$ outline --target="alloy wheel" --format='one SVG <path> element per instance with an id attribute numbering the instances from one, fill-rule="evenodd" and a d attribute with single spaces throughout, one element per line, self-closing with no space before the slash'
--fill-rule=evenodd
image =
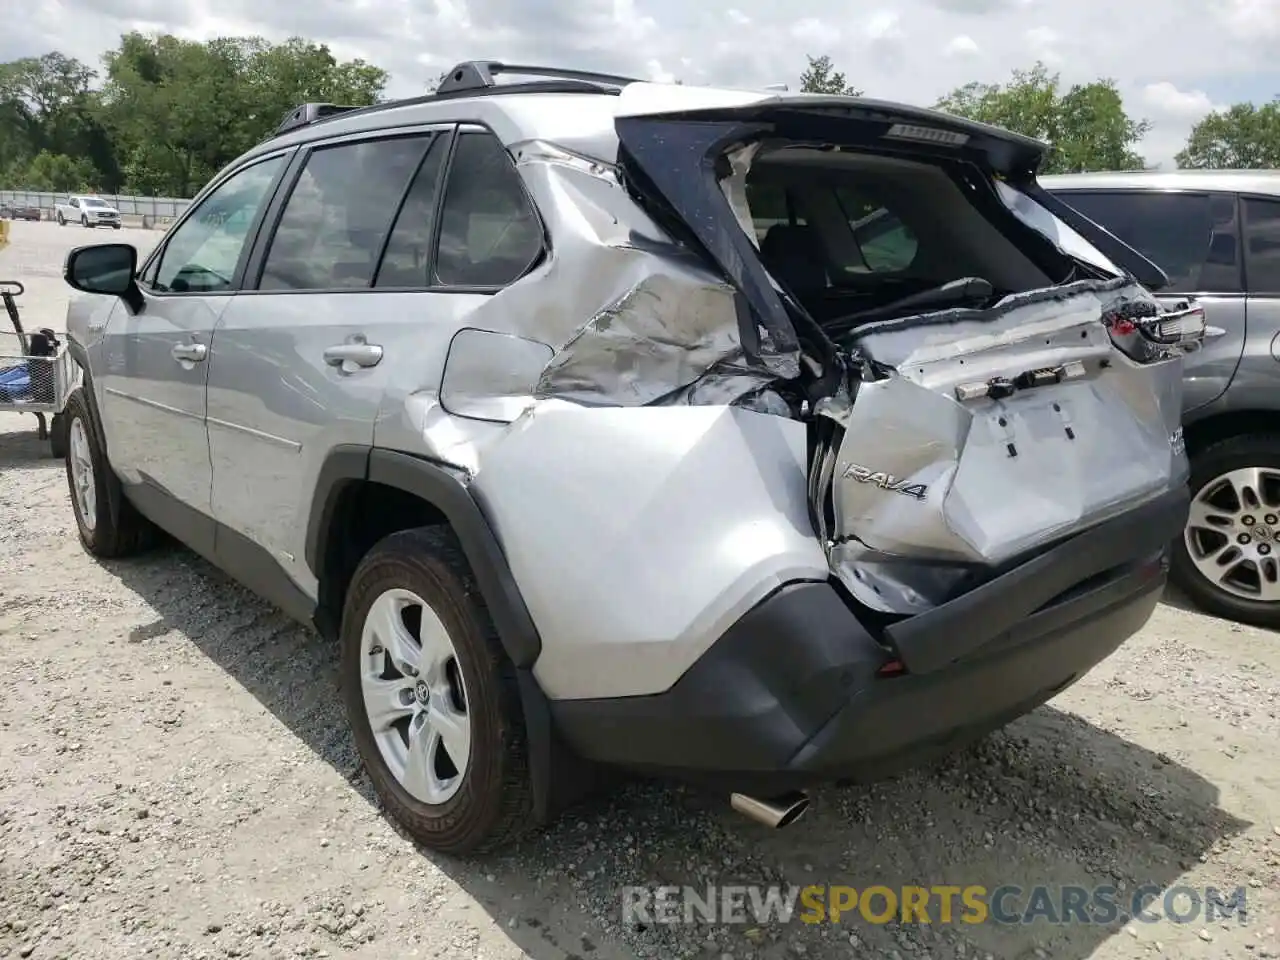
<path id="1" fill-rule="evenodd" d="M 1194 496 L 1184 536 L 1189 556 L 1198 572 L 1215 587 L 1237 598 L 1268 603 L 1280 602 L 1280 470 L 1256 467 L 1235 469 L 1219 475 L 1205 484 Z"/>
<path id="2" fill-rule="evenodd" d="M 73 490 L 80 516 L 86 530 L 92 532 L 96 526 L 96 483 L 91 449 L 83 419 L 75 416 L 71 421 L 68 433 L 70 462 Z"/>
<path id="3" fill-rule="evenodd" d="M 420 597 L 408 590 L 392 589 L 377 596 L 366 617 L 361 638 L 361 692 L 367 718 L 380 753 L 395 779 L 413 798 L 436 806 L 451 799 L 461 786 L 471 752 L 471 728 L 466 690 L 456 651 L 443 622 Z"/>

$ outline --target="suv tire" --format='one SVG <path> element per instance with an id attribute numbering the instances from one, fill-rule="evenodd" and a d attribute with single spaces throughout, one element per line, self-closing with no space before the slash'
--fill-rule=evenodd
<path id="1" fill-rule="evenodd" d="M 1185 533 L 1174 545 L 1171 571 L 1173 582 L 1203 611 L 1241 623 L 1270 628 L 1280 627 L 1280 600 L 1268 601 L 1254 599 L 1214 582 L 1198 568 L 1195 553 L 1203 555 L 1206 551 L 1197 549 L 1202 542 L 1212 546 L 1213 538 L 1195 533 L 1196 525 L 1192 518 Z M 1214 505 L 1229 504 L 1234 495 L 1227 491 L 1234 471 L 1258 469 L 1274 474 L 1280 488 L 1280 435 L 1244 435 L 1221 440 L 1192 455 L 1190 484 L 1193 513 L 1206 496 Z M 1280 523 L 1270 523 L 1271 518 L 1280 522 L 1280 502 L 1264 505 L 1259 502 L 1257 508 L 1238 511 L 1222 509 L 1221 514 L 1229 518 L 1239 518 L 1234 526 L 1224 528 L 1223 536 L 1236 541 L 1236 546 L 1247 554 L 1266 553 L 1251 562 L 1258 577 L 1265 576 L 1261 565 L 1273 558 L 1269 566 L 1277 579 L 1272 590 L 1280 598 Z M 1238 537 L 1250 537 L 1250 543 L 1239 544 Z M 1258 538 L 1259 527 L 1267 527 L 1266 535 Z"/>
<path id="2" fill-rule="evenodd" d="M 66 225 L 66 221 L 62 213 L 59 210 L 56 214 L 56 221 L 60 227 Z"/>
<path id="3" fill-rule="evenodd" d="M 498 846 L 520 834 L 531 820 L 532 800 L 525 734 L 514 668 L 503 649 L 453 532 L 434 526 L 391 534 L 374 546 L 358 565 L 347 593 L 340 632 L 342 693 L 355 742 L 375 789 L 392 816 L 426 847 L 455 856 Z M 467 754 L 455 766 L 454 755 Z"/>
<path id="4" fill-rule="evenodd" d="M 108 558 L 128 556 L 142 551 L 152 544 L 155 529 L 124 496 L 119 480 L 107 461 L 89 411 L 83 388 L 76 388 L 69 397 L 63 412 L 66 433 L 65 454 L 66 471 L 74 514 L 82 544 L 94 556 Z"/>

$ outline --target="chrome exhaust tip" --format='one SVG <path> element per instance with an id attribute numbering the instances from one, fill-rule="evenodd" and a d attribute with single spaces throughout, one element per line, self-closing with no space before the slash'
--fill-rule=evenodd
<path id="1" fill-rule="evenodd" d="M 802 817 L 809 807 L 809 797 L 803 792 L 793 792 L 769 799 L 762 799 L 739 793 L 733 793 L 729 801 L 734 810 L 755 821 L 771 829 L 780 829 L 796 822 Z"/>

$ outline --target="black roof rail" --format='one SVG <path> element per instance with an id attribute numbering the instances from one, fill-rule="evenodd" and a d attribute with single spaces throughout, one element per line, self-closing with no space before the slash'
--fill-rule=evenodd
<path id="1" fill-rule="evenodd" d="M 496 61 L 468 61 L 459 64 L 449 71 L 434 92 L 406 99 L 390 100 L 363 106 L 350 106 L 319 102 L 304 103 L 289 112 L 266 140 L 270 140 L 292 131 L 348 114 L 358 115 L 441 100 L 489 94 L 562 93 L 576 93 L 617 94 L 623 86 L 641 81 L 635 78 L 583 71 L 533 66 L 504 64 Z M 496 85 L 493 78 L 496 73 L 541 78 L 531 82 Z"/>
<path id="2" fill-rule="evenodd" d="M 445 75 L 436 90 L 437 94 L 482 90 L 495 86 L 494 76 L 498 74 L 516 75 L 554 80 L 566 80 L 581 81 L 611 87 L 620 87 L 640 81 L 636 78 L 585 71 L 528 65 L 505 64 L 497 61 L 468 61 L 457 64 Z"/>
<path id="3" fill-rule="evenodd" d="M 273 136 L 280 136 L 292 130 L 307 126 L 320 120 L 362 108 L 355 106 L 349 106 L 318 102 L 310 102 L 299 105 L 286 115 L 276 129 Z"/>

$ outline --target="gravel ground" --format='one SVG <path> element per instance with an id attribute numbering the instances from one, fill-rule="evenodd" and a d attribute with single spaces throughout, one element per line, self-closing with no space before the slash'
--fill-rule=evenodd
<path id="1" fill-rule="evenodd" d="M 799 825 L 773 834 L 733 814 L 720 799 L 664 785 L 634 784 L 586 803 L 506 855 L 464 864 L 420 851 L 384 819 L 354 756 L 335 688 L 336 652 L 176 546 L 131 562 L 98 564 L 77 542 L 63 469 L 37 440 L 32 417 L 0 417 L 0 957 L 135 958 L 307 957 L 588 958 L 979 958 L 1280 957 L 1280 640 L 1164 603 L 1143 632 L 1081 683 L 1047 706 L 954 760 L 877 787 L 823 790 Z M 1015 926 L 839 924 L 645 926 L 621 922 L 621 886 L 719 883 L 852 884 L 1114 885 L 1130 892 L 1144 884 L 1247 889 L 1248 920 Z M 47 224 L 17 223 L 0 272 L 28 282 L 26 325 L 60 325 L 66 295 L 58 276 L 63 254 L 74 243 L 107 239 L 153 244 L 159 234 L 127 230 L 101 237 Z"/>

